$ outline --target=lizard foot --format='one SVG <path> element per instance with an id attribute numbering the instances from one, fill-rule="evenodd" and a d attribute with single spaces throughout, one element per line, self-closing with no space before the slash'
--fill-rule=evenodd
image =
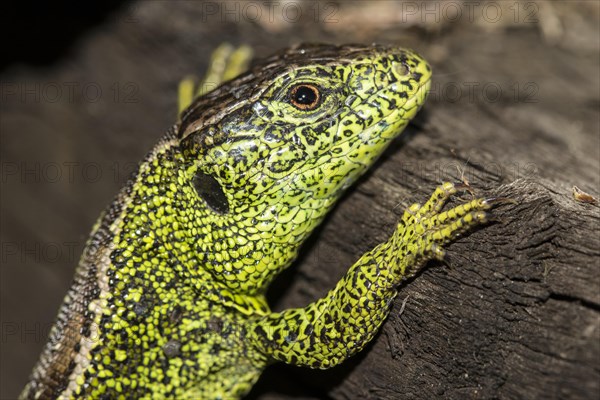
<path id="1" fill-rule="evenodd" d="M 445 253 L 442 246 L 455 239 L 461 234 L 476 226 L 488 221 L 487 210 L 497 203 L 496 199 L 477 198 L 454 207 L 445 211 L 441 210 L 451 196 L 456 193 L 460 186 L 448 182 L 438 186 L 428 201 L 424 205 L 414 204 L 406 210 L 391 239 L 387 251 L 388 256 L 397 258 L 392 265 L 397 265 L 399 276 L 408 276 L 413 275 L 423 263 L 430 259 L 442 259 Z"/>

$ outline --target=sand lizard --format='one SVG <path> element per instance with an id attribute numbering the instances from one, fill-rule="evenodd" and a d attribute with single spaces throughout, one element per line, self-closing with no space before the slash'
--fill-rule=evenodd
<path id="1" fill-rule="evenodd" d="M 443 203 L 458 189 L 448 182 L 440 186 L 423 206 L 414 204 L 405 213 L 390 238 L 359 258 L 328 295 L 303 308 L 271 312 L 264 296 L 270 281 L 296 258 L 301 245 L 345 191 L 375 161 L 422 107 L 430 87 L 431 69 L 427 62 L 413 51 L 394 47 L 360 46 L 301 45 L 280 52 L 256 64 L 242 75 L 195 99 L 139 165 L 138 170 L 95 225 L 47 345 L 21 397 L 26 398 L 203 398 L 222 399 L 239 398 L 248 392 L 266 366 L 277 361 L 315 368 L 333 367 L 360 351 L 373 338 L 389 311 L 401 280 L 414 274 L 427 260 L 443 256 L 442 246 L 461 233 L 485 220 L 490 201 L 478 198 L 442 212 Z"/>

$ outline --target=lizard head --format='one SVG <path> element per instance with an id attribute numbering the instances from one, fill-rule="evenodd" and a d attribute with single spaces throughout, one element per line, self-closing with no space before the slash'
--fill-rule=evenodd
<path id="1" fill-rule="evenodd" d="M 270 263 L 266 269 L 278 270 L 295 256 L 296 249 L 318 223 L 347 187 L 366 171 L 416 114 L 424 102 L 430 86 L 431 69 L 425 60 L 412 51 L 398 48 L 375 46 L 356 46 L 302 45 L 281 52 L 259 63 L 247 73 L 225 84 L 197 100 L 182 116 L 179 132 L 181 151 L 190 165 L 188 169 L 190 182 L 206 206 L 206 212 L 223 221 L 223 226 L 243 219 L 266 243 L 280 243 L 280 250 L 260 253 Z M 280 257 L 274 262 L 282 247 L 289 247 L 290 257 Z"/>

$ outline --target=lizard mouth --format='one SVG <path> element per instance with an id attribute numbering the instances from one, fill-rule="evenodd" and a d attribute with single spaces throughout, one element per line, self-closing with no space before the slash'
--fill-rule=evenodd
<path id="1" fill-rule="evenodd" d="M 383 125 L 387 127 L 394 124 L 394 122 L 399 123 L 403 126 L 395 129 L 382 129 L 379 135 L 384 139 L 391 140 L 398 136 L 402 132 L 404 128 L 415 116 L 424 105 L 431 86 L 431 79 L 429 78 L 419 83 L 417 88 L 405 103 L 391 110 L 390 113 L 382 117 L 380 121 L 374 125 Z M 358 137 L 367 138 L 364 134 Z M 389 86 L 386 90 L 390 90 Z M 369 131 L 368 127 L 365 131 Z M 394 91 L 396 95 L 398 93 Z"/>
<path id="2" fill-rule="evenodd" d="M 417 101 L 418 108 L 417 111 L 421 109 L 424 104 L 427 97 L 429 93 L 431 86 L 431 79 L 427 79 L 426 81 L 422 82 L 417 90 L 416 94 L 413 97 L 412 102 Z"/>
<path id="3" fill-rule="evenodd" d="M 410 120 L 418 113 L 425 103 L 430 90 L 431 84 L 431 79 L 427 79 L 426 81 L 421 82 L 416 90 L 411 97 L 407 100 L 405 104 L 401 106 L 397 109 L 401 114 L 403 118 Z"/>
<path id="4" fill-rule="evenodd" d="M 424 104 L 431 86 L 431 79 L 429 78 L 420 82 L 417 88 L 410 97 L 404 104 L 393 109 L 386 115 L 382 116 L 380 120 L 367 127 L 355 138 L 348 139 L 337 144 L 352 143 L 347 150 L 346 154 L 359 154 L 361 148 L 366 149 L 363 153 L 370 153 L 369 159 L 363 160 L 353 157 L 351 164 L 353 169 L 359 165 L 358 170 L 364 171 L 370 166 L 372 161 L 380 156 L 388 145 L 397 137 L 401 134 L 405 127 L 414 117 Z M 344 190 L 354 182 L 363 172 L 352 174 L 346 173 L 346 177 L 340 181 L 339 190 Z M 331 199 L 337 197 L 337 190 L 324 197 Z M 390 87 L 379 90 L 379 95 L 386 90 L 389 91 Z M 313 166 L 307 169 L 313 169 L 321 165 Z M 300 174 L 306 173 L 306 170 L 301 170 Z"/>

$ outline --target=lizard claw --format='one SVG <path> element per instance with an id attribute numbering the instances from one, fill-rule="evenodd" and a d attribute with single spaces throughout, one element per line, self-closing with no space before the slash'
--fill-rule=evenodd
<path id="1" fill-rule="evenodd" d="M 489 206 L 490 207 L 501 204 L 519 204 L 517 203 L 519 202 L 514 199 L 506 197 L 492 197 L 484 199 L 482 203 Z"/>

